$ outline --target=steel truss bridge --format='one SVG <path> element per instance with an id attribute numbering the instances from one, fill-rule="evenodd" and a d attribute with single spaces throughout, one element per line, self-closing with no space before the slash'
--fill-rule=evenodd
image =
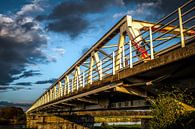
<path id="1" fill-rule="evenodd" d="M 195 31 L 194 0 L 191 0 L 156 23 L 136 20 L 129 16 L 125 16 L 118 22 L 83 55 L 54 83 L 36 100 L 28 110 L 26 114 L 41 113 L 53 113 L 70 114 L 74 113 L 80 115 L 90 114 L 95 116 L 99 116 L 99 122 L 105 114 L 118 117 L 122 115 L 124 116 L 132 113 L 127 111 L 146 110 L 151 106 L 146 100 L 146 97 L 154 95 L 158 93 L 158 87 L 169 82 L 174 84 L 179 87 L 186 87 L 194 91 L 195 83 L 194 85 L 195 61 L 194 59 L 195 55 Z M 140 118 L 146 116 L 147 112 L 137 116 Z M 190 85 L 185 85 L 191 82 Z"/>

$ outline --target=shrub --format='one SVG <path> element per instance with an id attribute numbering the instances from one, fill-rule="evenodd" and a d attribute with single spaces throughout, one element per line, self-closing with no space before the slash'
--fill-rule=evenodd
<path id="1" fill-rule="evenodd" d="M 182 122 L 189 122 L 189 125 L 192 118 L 188 117 L 191 112 L 187 112 L 186 107 L 185 109 L 182 103 L 183 102 L 184 102 L 188 104 L 192 104 L 192 97 L 188 94 L 185 93 L 185 91 L 181 91 L 177 90 L 175 91 L 169 92 L 165 92 L 161 94 L 159 94 L 156 98 L 152 97 L 148 98 L 152 105 L 152 110 L 153 120 L 152 118 L 149 122 L 149 125 L 150 129 L 179 129 L 178 126 L 180 124 L 184 124 L 182 125 L 187 126 L 186 123 L 182 123 L 181 119 L 183 119 L 187 120 Z M 182 128 L 180 129 L 186 129 L 186 127 Z M 194 121 L 194 118 L 193 119 Z"/>

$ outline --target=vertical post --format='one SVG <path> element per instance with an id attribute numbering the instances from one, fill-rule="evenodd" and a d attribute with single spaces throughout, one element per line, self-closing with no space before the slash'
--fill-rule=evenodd
<path id="1" fill-rule="evenodd" d="M 67 86 L 66 88 L 67 84 L 66 86 L 67 81 L 66 83 L 66 78 L 64 78 L 64 90 L 63 88 L 64 92 L 64 95 L 66 95 L 66 94 Z"/>
<path id="2" fill-rule="evenodd" d="M 61 81 L 59 81 L 58 84 L 58 97 L 61 97 L 62 95 L 62 88 Z"/>
<path id="3" fill-rule="evenodd" d="M 184 47 L 185 47 L 185 44 L 183 30 L 183 26 L 182 19 L 181 8 L 178 8 L 179 22 L 180 28 L 181 42 L 181 46 Z"/>
<path id="4" fill-rule="evenodd" d="M 46 92 L 44 96 L 45 98 L 44 105 L 47 101 L 47 95 Z"/>
<path id="5" fill-rule="evenodd" d="M 43 98 L 41 97 L 40 105 L 42 105 L 43 101 Z"/>
<path id="6" fill-rule="evenodd" d="M 40 105 L 44 104 L 43 103 L 43 97 L 41 97 L 41 104 Z"/>
<path id="7" fill-rule="evenodd" d="M 72 89 L 78 90 L 80 83 L 79 84 L 80 80 L 80 67 L 78 66 L 76 66 L 74 75 L 73 80 L 74 78 L 74 86 L 73 84 L 74 88 Z"/>
<path id="8" fill-rule="evenodd" d="M 88 84 L 92 84 L 93 78 L 92 80 L 93 76 L 92 78 L 93 68 L 94 63 L 94 59 L 93 55 L 94 57 L 94 52 L 91 53 L 90 63 L 89 72 L 88 76 L 87 81 Z M 96 63 L 97 63 L 97 62 L 96 61 Z"/>
<path id="9" fill-rule="evenodd" d="M 116 71 L 120 70 L 122 67 L 122 54 L 123 50 L 122 49 L 124 45 L 125 41 L 125 36 L 126 36 L 124 32 L 124 26 L 121 26 L 120 29 L 120 35 L 119 39 L 118 48 L 116 52 L 115 70 Z"/>
<path id="10" fill-rule="evenodd" d="M 44 103 L 44 96 L 42 96 L 42 106 Z"/>
<path id="11" fill-rule="evenodd" d="M 49 101 L 49 92 L 47 90 L 46 95 L 46 101 L 47 99 L 46 103 L 50 102 Z"/>
<path id="12" fill-rule="evenodd" d="M 47 104 L 48 103 L 50 98 L 49 89 L 47 92 L 47 98 L 48 96 L 47 100 Z"/>
<path id="13" fill-rule="evenodd" d="M 44 103 L 44 96 L 42 96 L 42 104 L 41 105 L 45 104 Z"/>
<path id="14" fill-rule="evenodd" d="M 53 86 L 51 89 L 51 101 L 53 101 Z"/>
<path id="15" fill-rule="evenodd" d="M 54 99 L 54 94 L 53 96 L 54 92 L 54 89 L 52 87 L 51 91 L 52 90 L 51 94 L 52 98 L 51 96 L 52 102 Z"/>
<path id="16" fill-rule="evenodd" d="M 46 91 L 45 96 L 45 103 L 49 102 L 48 101 L 48 96 Z"/>
<path id="17" fill-rule="evenodd" d="M 102 70 L 102 62 L 100 59 L 98 63 L 99 65 L 99 69 Z M 99 80 L 102 80 L 103 76 L 103 72 L 101 71 L 100 75 L 99 76 Z"/>
<path id="18" fill-rule="evenodd" d="M 67 83 L 67 92 L 69 95 L 70 91 L 70 80 L 68 78 Z"/>
<path id="19" fill-rule="evenodd" d="M 42 104 L 43 106 L 45 99 L 44 101 L 44 96 L 42 96 Z"/>
<path id="20" fill-rule="evenodd" d="M 52 89 L 49 90 L 50 96 L 49 102 L 50 101 L 52 101 Z"/>
<path id="21" fill-rule="evenodd" d="M 133 62 L 132 57 L 133 59 L 132 52 L 132 48 L 131 39 L 129 42 L 129 56 L 130 54 L 129 58 L 130 68 L 133 68 Z"/>
<path id="22" fill-rule="evenodd" d="M 79 83 L 80 77 L 79 76 L 81 75 L 78 75 L 76 79 L 76 90 L 80 89 L 79 88 Z"/>
<path id="23" fill-rule="evenodd" d="M 74 83 L 74 79 L 72 79 L 72 81 L 71 92 L 73 92 L 73 91 L 74 87 L 73 89 Z"/>
<path id="24" fill-rule="evenodd" d="M 49 95 L 47 90 L 46 95 L 46 103 L 50 102 L 49 101 Z"/>
<path id="25" fill-rule="evenodd" d="M 44 105 L 45 101 L 45 95 L 43 95 L 42 98 L 43 98 L 43 102 L 42 105 Z"/>
<path id="26" fill-rule="evenodd" d="M 83 81 L 83 88 L 85 85 L 85 72 L 83 72 L 83 79 L 82 77 Z"/>
<path id="27" fill-rule="evenodd" d="M 102 80 L 103 75 L 102 68 L 102 63 L 99 57 L 98 52 L 94 52 L 92 57 L 93 57 L 96 63 L 97 71 L 98 69 L 99 80 Z"/>
<path id="28" fill-rule="evenodd" d="M 112 59 L 113 63 L 113 75 L 115 75 L 115 51 L 113 51 L 113 55 Z"/>
<path id="29" fill-rule="evenodd" d="M 152 31 L 151 27 L 149 27 L 150 41 L 150 47 L 151 59 L 154 59 L 154 55 L 153 44 Z"/>
<path id="30" fill-rule="evenodd" d="M 48 101 L 48 93 L 46 91 L 46 102 L 45 103 L 49 102 Z"/>
<path id="31" fill-rule="evenodd" d="M 42 95 L 43 101 L 42 106 L 45 102 L 45 94 L 43 97 Z"/>
<path id="32" fill-rule="evenodd" d="M 49 89 L 49 103 L 51 100 L 51 89 Z"/>
<path id="33" fill-rule="evenodd" d="M 37 107 L 40 106 L 41 100 L 40 98 L 37 104 Z"/>
<path id="34" fill-rule="evenodd" d="M 123 65 L 123 69 L 125 66 L 125 48 L 123 44 L 122 50 L 123 54 L 122 52 Z"/>
<path id="35" fill-rule="evenodd" d="M 92 74 L 93 76 L 93 72 L 94 71 L 90 72 L 90 84 L 92 84 L 93 78 Z M 92 68 L 93 70 L 93 67 Z"/>
<path id="36" fill-rule="evenodd" d="M 44 104 L 45 104 L 47 100 L 46 101 L 47 97 L 46 99 L 46 94 L 44 94 Z"/>
<path id="37" fill-rule="evenodd" d="M 118 55 L 120 55 L 119 60 L 119 67 L 121 70 L 122 66 L 122 50 L 121 53 Z"/>
<path id="38" fill-rule="evenodd" d="M 56 89 L 56 84 L 54 87 L 54 99 L 56 99 L 56 94 L 57 90 Z"/>
<path id="39" fill-rule="evenodd" d="M 45 93 L 43 96 L 43 104 L 45 104 Z"/>
<path id="40" fill-rule="evenodd" d="M 67 91 L 65 91 L 67 95 L 68 94 L 70 93 L 70 82 L 68 74 L 65 78 L 65 84 L 66 86 L 65 90 Z"/>
<path id="41" fill-rule="evenodd" d="M 48 103 L 49 97 L 48 92 L 46 92 L 46 103 Z"/>

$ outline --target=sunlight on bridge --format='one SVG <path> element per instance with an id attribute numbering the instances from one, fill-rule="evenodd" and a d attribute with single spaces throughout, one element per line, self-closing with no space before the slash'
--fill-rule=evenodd
<path id="1" fill-rule="evenodd" d="M 128 90 L 124 87 L 119 87 L 125 84 L 120 84 L 120 79 L 126 76 L 120 72 L 130 69 L 133 70 L 135 66 L 147 63 L 158 58 L 168 52 L 173 51 L 178 48 L 183 48 L 187 46 L 190 42 L 194 40 L 195 36 L 193 7 L 190 5 L 195 1 L 190 1 L 170 14 L 159 21 L 155 23 L 148 22 L 144 21 L 135 20 L 130 16 L 125 16 L 115 25 L 99 40 L 76 62 L 46 91 L 34 102 L 32 106 L 27 112 L 28 113 L 34 112 L 51 107 L 58 107 L 57 103 L 70 107 L 74 107 L 76 104 L 67 102 L 71 100 L 75 100 L 92 104 L 97 104 L 100 102 L 97 99 L 83 98 L 89 95 L 95 94 L 101 91 L 105 91 L 114 87 L 116 91 L 119 91 L 127 93 L 137 96 L 147 97 L 147 94 L 141 93 L 136 90 Z M 138 85 L 150 85 L 151 81 L 146 83 L 138 83 Z M 94 85 L 100 88 L 95 90 L 97 91 L 92 91 L 94 86 Z M 106 80 L 110 78 L 111 78 L 107 83 Z M 128 85 L 137 85 L 137 83 L 133 84 Z M 112 82 L 109 85 L 108 82 Z M 142 105 L 145 102 L 141 102 Z M 87 90 L 91 88 L 91 90 Z"/>

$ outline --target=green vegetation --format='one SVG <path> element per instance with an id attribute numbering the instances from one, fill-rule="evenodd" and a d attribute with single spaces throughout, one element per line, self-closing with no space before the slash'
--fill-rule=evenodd
<path id="1" fill-rule="evenodd" d="M 12 107 L 2 107 L 4 108 L 0 108 L 0 125 L 16 124 L 25 124 L 25 115 L 24 111 L 20 108 Z"/>
<path id="2" fill-rule="evenodd" d="M 177 90 L 178 91 L 166 92 L 164 93 L 159 95 L 155 98 L 149 98 L 149 99 L 152 104 L 152 109 L 153 107 L 152 114 L 154 118 L 149 121 L 149 125 L 150 129 L 194 129 L 195 125 L 195 112 L 189 111 L 194 108 L 192 108 L 183 103 L 186 103 L 190 105 L 193 105 L 193 98 L 188 94 L 186 92 Z"/>
<path id="3" fill-rule="evenodd" d="M 141 125 L 106 125 L 108 126 L 95 127 L 95 129 L 141 129 Z"/>

